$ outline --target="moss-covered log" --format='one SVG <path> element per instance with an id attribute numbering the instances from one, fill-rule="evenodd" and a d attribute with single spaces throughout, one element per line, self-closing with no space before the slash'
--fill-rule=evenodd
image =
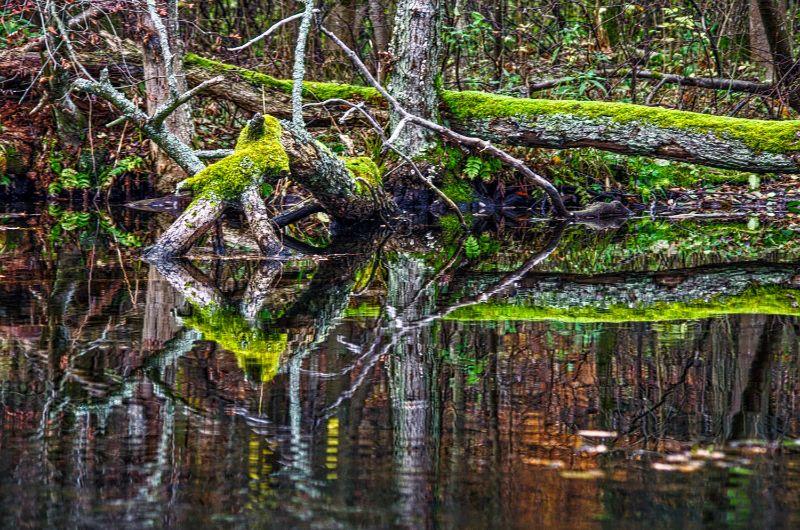
<path id="1" fill-rule="evenodd" d="M 604 102 L 522 99 L 475 92 L 446 92 L 441 95 L 449 118 L 456 129 L 491 140 L 532 147 L 563 148 L 590 147 L 627 154 L 649 156 L 723 168 L 760 172 L 800 173 L 800 121 L 766 121 L 714 116 L 704 114 L 622 103 Z"/>
<path id="2" fill-rule="evenodd" d="M 800 173 L 800 120 L 771 121 L 725 117 L 624 103 L 514 98 L 480 92 L 442 91 L 442 118 L 457 132 L 511 145 L 562 149 L 567 148 L 590 147 L 626 154 L 648 156 L 722 168 L 756 172 Z M 257 111 L 262 108 L 262 86 L 270 91 L 270 98 L 282 105 L 282 97 L 287 99 L 292 83 L 260 73 L 189 54 L 187 58 L 189 79 L 197 84 L 215 75 L 224 75 L 237 84 L 212 87 L 213 94 L 230 100 L 248 110 Z M 371 88 L 344 84 L 308 82 L 304 93 L 308 99 L 321 100 L 333 97 L 379 104 L 379 95 Z M 285 107 L 279 113 L 286 113 L 289 107 Z"/>

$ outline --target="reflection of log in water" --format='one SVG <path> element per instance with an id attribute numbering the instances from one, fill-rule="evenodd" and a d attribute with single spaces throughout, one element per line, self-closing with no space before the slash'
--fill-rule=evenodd
<path id="1" fill-rule="evenodd" d="M 534 273 L 521 278 L 516 284 L 514 294 L 496 307 L 472 307 L 457 312 L 452 316 L 458 319 L 509 318 L 514 316 L 514 308 L 518 308 L 516 316 L 522 319 L 532 318 L 568 320 L 573 319 L 588 321 L 663 320 L 697 318 L 726 313 L 761 313 L 798 314 L 797 303 L 800 299 L 800 291 L 796 290 L 795 279 L 799 269 L 793 266 L 755 263 L 680 270 L 663 273 L 629 273 L 624 275 L 592 276 L 577 276 Z M 462 290 L 470 292 L 497 283 L 497 274 L 483 274 L 474 279 L 461 280 Z"/>

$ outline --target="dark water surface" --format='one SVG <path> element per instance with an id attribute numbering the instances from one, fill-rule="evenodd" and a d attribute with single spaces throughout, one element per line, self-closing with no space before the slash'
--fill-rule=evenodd
<path id="1" fill-rule="evenodd" d="M 136 239 L 151 231 L 156 220 L 96 213 L 78 218 L 53 209 L 5 216 L 0 224 L 0 524 L 4 527 L 226 527 L 595 528 L 799 527 L 800 523 L 800 319 L 796 234 L 791 227 L 635 221 L 618 230 L 548 227 L 496 232 L 463 243 L 431 234 L 396 237 L 321 260 L 297 257 L 279 262 L 228 260 L 173 264 L 159 268 L 137 261 Z"/>

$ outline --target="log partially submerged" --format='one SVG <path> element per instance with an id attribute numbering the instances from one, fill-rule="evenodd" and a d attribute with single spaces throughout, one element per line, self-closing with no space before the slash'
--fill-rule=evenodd
<path id="1" fill-rule="evenodd" d="M 759 120 L 725 117 L 624 103 L 514 98 L 481 92 L 442 91 L 442 117 L 456 132 L 516 146 L 553 148 L 557 149 L 589 147 L 625 154 L 647 156 L 715 167 L 759 173 L 800 173 L 800 120 Z M 217 85 L 208 89 L 213 95 L 227 99 L 247 110 L 258 111 L 262 104 L 262 90 L 269 90 L 274 102 L 291 90 L 291 82 L 277 79 L 259 72 L 189 54 L 186 59 L 188 77 L 196 84 L 221 74 L 235 84 L 235 94 L 231 94 L 230 85 Z M 332 83 L 308 82 L 304 92 L 306 99 L 321 100 L 336 98 L 364 101 L 380 105 L 378 92 L 368 87 Z"/>

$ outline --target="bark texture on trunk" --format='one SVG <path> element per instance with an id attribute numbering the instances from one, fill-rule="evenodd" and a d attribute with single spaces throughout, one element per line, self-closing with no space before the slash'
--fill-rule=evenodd
<path id="1" fill-rule="evenodd" d="M 781 94 L 788 105 L 796 111 L 800 112 L 800 67 L 794 59 L 792 53 L 792 38 L 786 26 L 786 16 L 784 3 L 776 0 L 757 0 L 757 9 L 765 38 L 768 45 L 776 80 L 781 89 Z"/>
<path id="2" fill-rule="evenodd" d="M 148 114 L 152 115 L 160 106 L 169 100 L 170 95 L 165 64 L 158 32 L 152 19 L 145 10 L 139 21 L 146 33 L 141 42 L 142 60 L 146 97 L 146 107 Z M 183 72 L 183 45 L 179 33 L 177 0 L 167 0 L 164 4 L 168 15 L 165 20 L 165 25 L 169 34 L 169 43 L 173 53 L 173 70 L 178 83 L 178 90 L 182 93 L 187 90 L 186 78 Z M 158 191 L 167 193 L 173 190 L 176 183 L 187 176 L 171 158 L 155 144 L 151 144 L 151 154 L 155 163 L 154 168 L 158 177 L 155 184 Z M 185 144 L 190 144 L 194 135 L 194 126 L 191 115 L 191 105 L 184 104 L 172 113 L 165 121 L 166 128 Z"/>
<path id="3" fill-rule="evenodd" d="M 375 65 L 376 77 L 382 84 L 385 79 L 386 75 L 386 64 L 385 57 L 388 51 L 389 43 L 389 29 L 387 26 L 385 11 L 386 8 L 381 0 L 369 0 L 368 3 L 370 21 L 373 31 L 373 50 Z"/>
<path id="4" fill-rule="evenodd" d="M 774 75 L 774 71 L 769 43 L 764 29 L 759 6 L 759 0 L 748 0 L 749 16 L 749 45 L 751 58 L 767 70 L 767 79 L 773 79 Z"/>
<path id="5" fill-rule="evenodd" d="M 438 99 L 436 85 L 441 47 L 441 33 L 439 29 L 441 22 L 441 0 L 400 0 L 397 6 L 390 52 L 394 62 L 387 89 L 409 113 L 437 122 Z M 407 155 L 413 157 L 423 152 L 433 144 L 434 139 L 432 134 L 421 127 L 408 125 L 393 144 Z M 393 116 L 393 123 L 396 127 L 401 117 Z"/>

